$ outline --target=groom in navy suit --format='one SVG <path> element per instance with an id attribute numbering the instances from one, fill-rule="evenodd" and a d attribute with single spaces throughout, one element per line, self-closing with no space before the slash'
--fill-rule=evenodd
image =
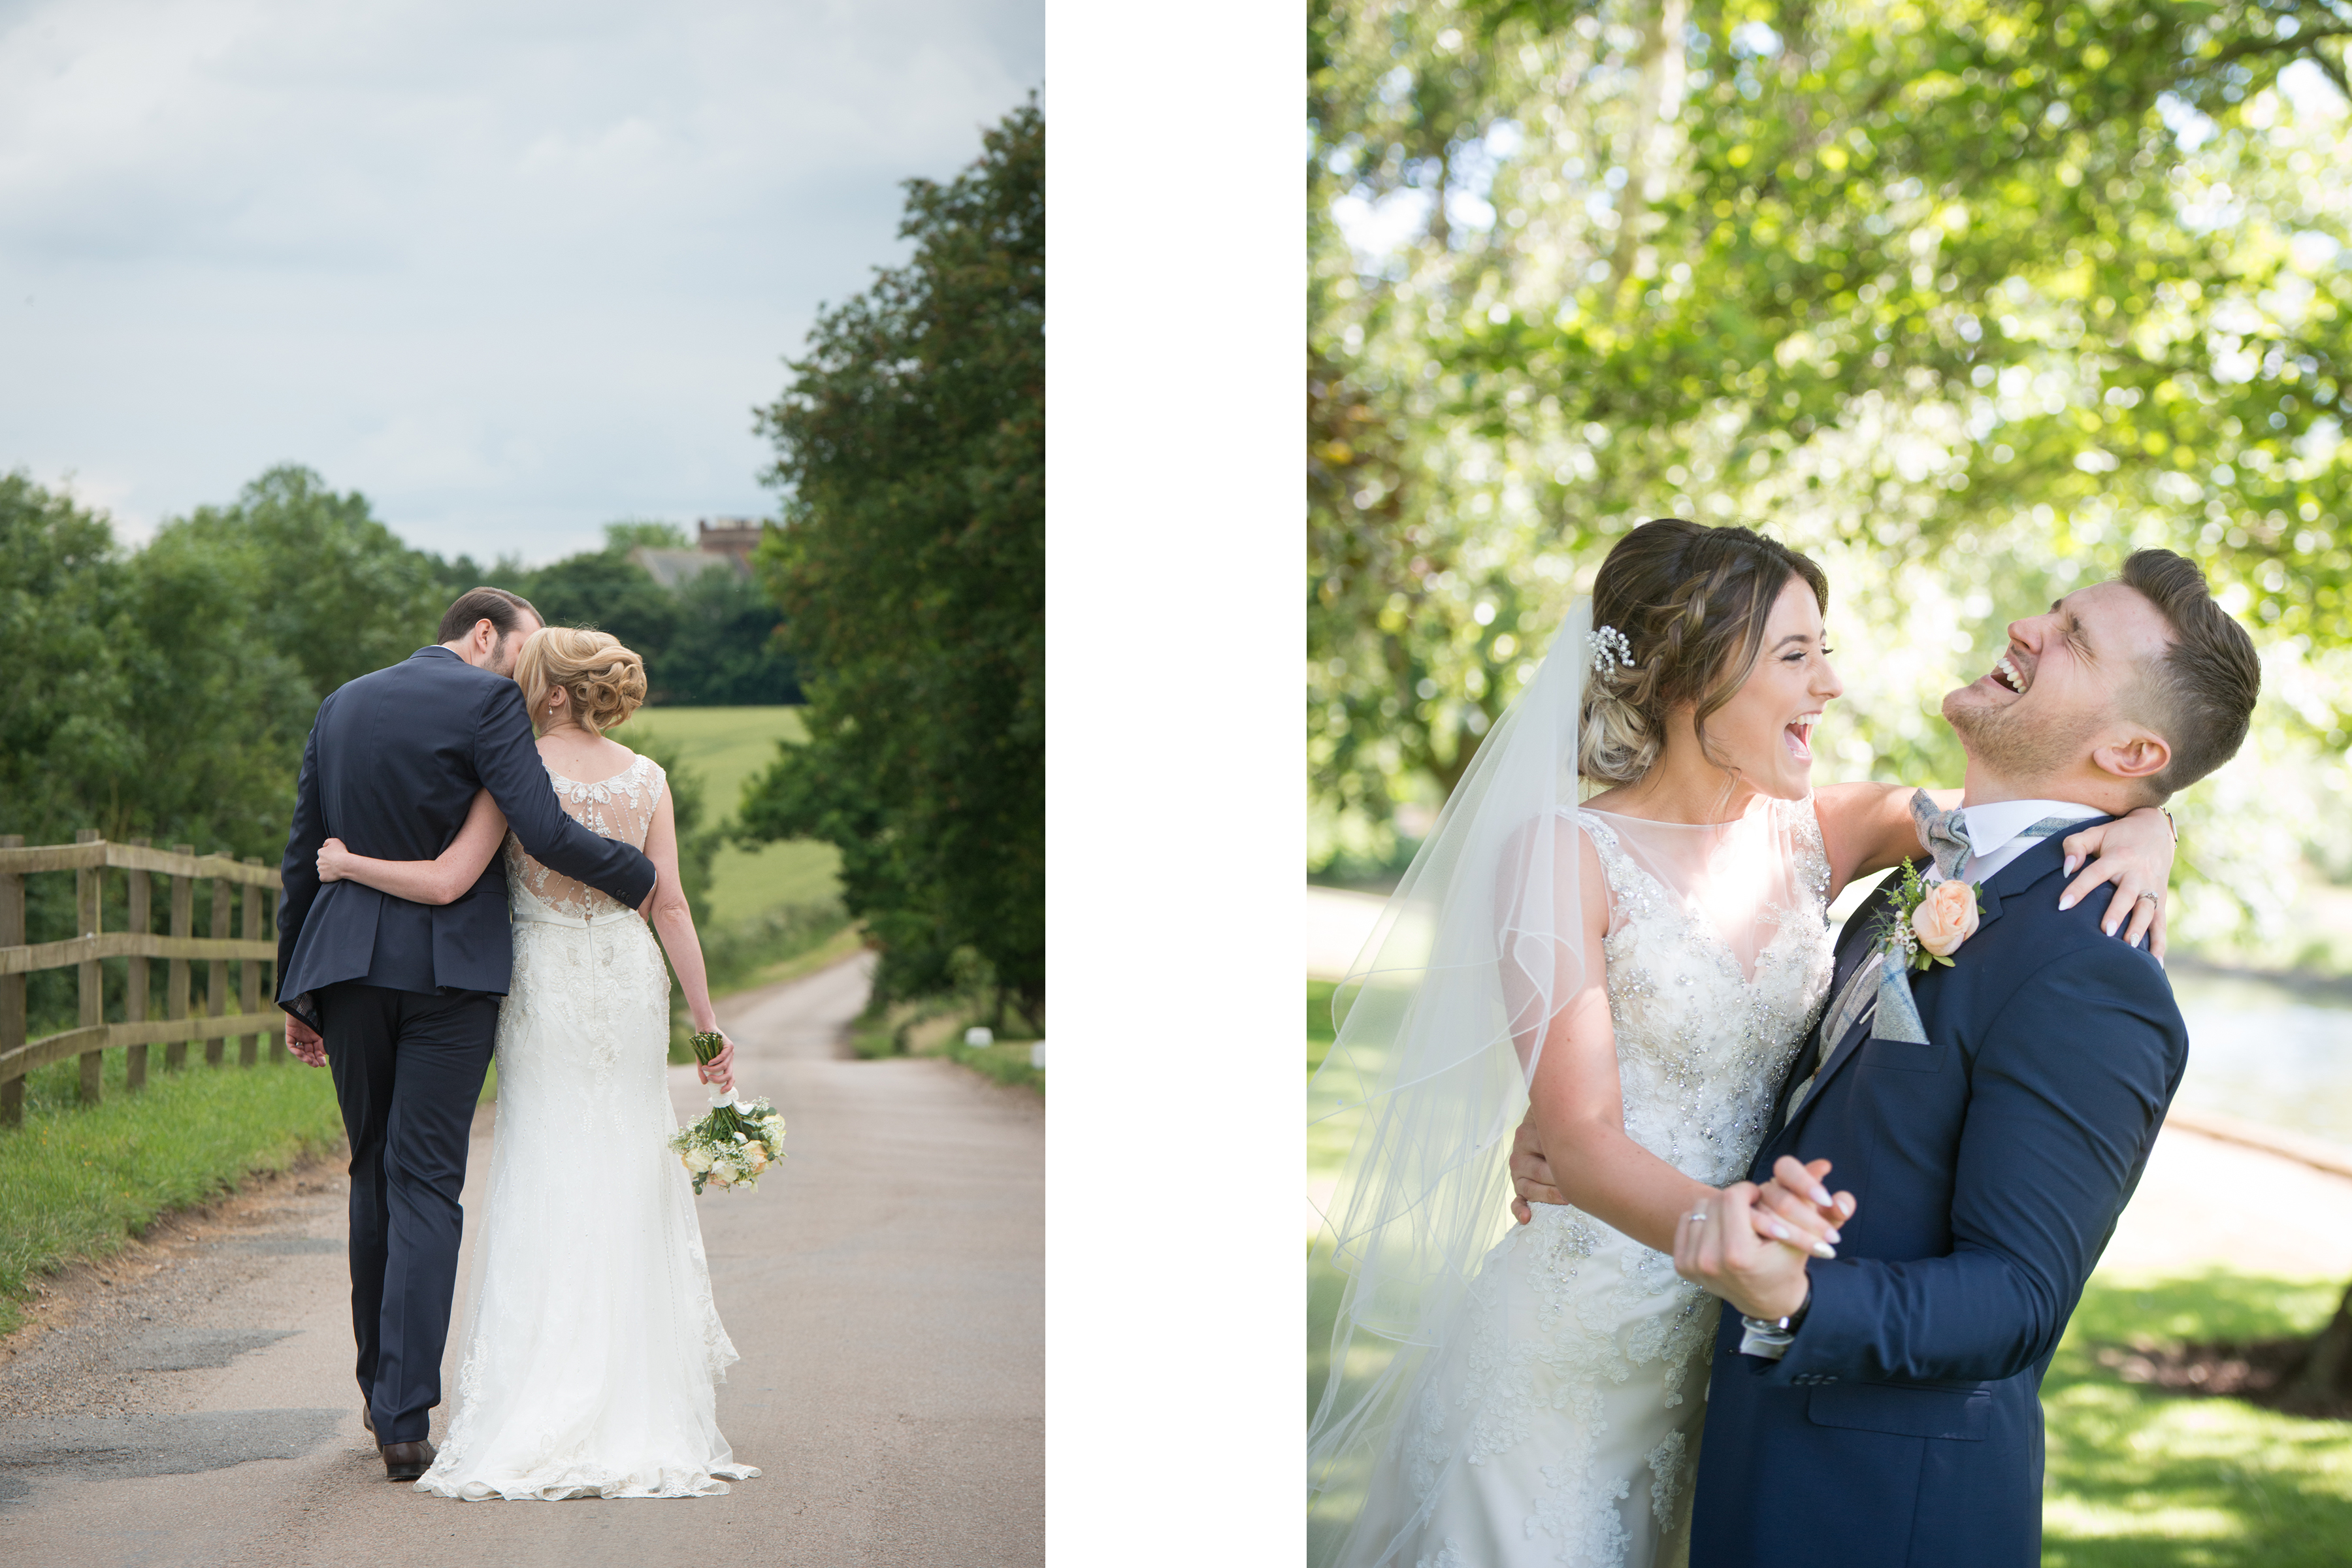
<path id="1" fill-rule="evenodd" d="M 2040 1382 L 2079 1297 L 2137 1182 L 2187 1059 L 2187 1034 L 2158 963 L 2105 934 L 2106 897 L 2060 910 L 2061 833 L 2161 801 L 2227 761 L 2244 739 L 2260 679 L 2251 638 L 2214 604 L 2196 566 L 2169 552 L 2139 551 L 2119 578 L 2066 595 L 2045 616 L 2016 623 L 1997 669 L 1945 698 L 1944 711 L 1969 754 L 1963 805 L 1922 818 L 1939 872 L 1980 886 L 1980 923 L 1942 964 L 1919 973 L 1882 957 L 1878 936 L 1899 879 L 1893 877 L 1843 930 L 1823 1024 L 1797 1058 L 1751 1173 L 1761 1183 L 1784 1155 L 1826 1160 L 1860 1201 L 1832 1262 L 1756 1238 L 1748 1220 L 1758 1188 L 1744 1183 L 1680 1226 L 1676 1268 L 1727 1301 L 1713 1367 L 1695 1515 L 1692 1568 L 1796 1568 L 1828 1563 L 1967 1568 L 2039 1563 L 2042 1462 Z"/>
<path id="2" fill-rule="evenodd" d="M 340 837 L 356 853 L 390 860 L 435 859 L 457 836 L 478 791 L 488 789 L 524 848 L 541 862 L 635 908 L 648 901 L 656 874 L 637 848 L 589 832 L 560 808 L 537 750 L 520 688 L 509 677 L 522 641 L 541 624 L 527 601 L 491 587 L 464 594 L 443 616 L 440 644 L 341 687 L 321 703 L 305 753 L 282 876 L 278 1005 L 288 1012 L 289 1049 L 311 1066 L 331 1065 L 351 1147 L 350 1248 L 362 1418 L 378 1440 L 391 1480 L 414 1480 L 432 1461 L 428 1413 L 438 1402 L 463 1217 L 459 1203 L 474 1117 L 511 969 L 511 931 L 502 860 L 495 855 L 474 887 L 445 906 L 418 905 L 347 879 L 321 885 L 315 858 L 324 839 Z"/>

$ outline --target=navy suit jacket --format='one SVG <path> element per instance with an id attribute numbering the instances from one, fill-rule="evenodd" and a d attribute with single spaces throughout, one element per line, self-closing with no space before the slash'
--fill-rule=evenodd
<path id="1" fill-rule="evenodd" d="M 327 837 L 340 837 L 356 854 L 391 860 L 435 859 L 456 838 L 478 791 L 488 788 L 523 848 L 550 868 L 599 889 L 632 909 L 643 903 L 656 880 L 651 862 L 633 846 L 595 836 L 561 809 L 535 745 L 520 687 L 436 646 L 341 687 L 322 702 L 307 743 L 285 861 L 279 913 L 278 1003 L 316 1026 L 310 994 L 339 982 L 402 975 L 436 986 L 504 994 L 511 978 L 511 940 L 507 888 L 500 857 L 494 854 L 478 883 L 448 905 L 435 907 L 406 901 L 348 879 L 321 885 L 316 870 L 316 851 Z"/>
<path id="2" fill-rule="evenodd" d="M 1911 977 L 1928 1044 L 1870 1039 L 1867 1020 L 1849 1027 L 1791 1120 L 1786 1089 L 1752 1174 L 1762 1181 L 1780 1154 L 1833 1161 L 1831 1183 L 1859 1199 L 1833 1260 L 1811 1262 L 1811 1300 L 1783 1360 L 1741 1355 L 1738 1317 L 1726 1310 L 1715 1354 L 1696 1509 L 1692 1568 L 1809 1568 L 1827 1563 L 1916 1568 L 2039 1565 L 2042 1464 L 2040 1382 L 2083 1289 L 2137 1182 L 2188 1057 L 2186 1030 L 2159 963 L 2100 929 L 2107 897 L 2059 911 L 2063 849 L 2054 837 L 2028 850 L 1985 884 L 1981 925 L 1944 966 Z M 1896 879 L 1891 877 L 1842 934 L 1832 997 L 1864 959 Z M 1810 1039 L 1790 1078 L 1804 1078 L 1818 1041 Z"/>

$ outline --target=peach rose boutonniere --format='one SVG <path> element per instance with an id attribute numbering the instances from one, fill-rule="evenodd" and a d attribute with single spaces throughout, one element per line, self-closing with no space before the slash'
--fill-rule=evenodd
<path id="1" fill-rule="evenodd" d="M 1890 952 L 1899 949 L 1907 967 L 1924 971 L 1937 963 L 1951 965 L 1954 952 L 1979 929 L 1982 894 L 1979 885 L 1951 879 L 1930 883 L 1920 877 L 1916 866 L 1905 866 L 1885 937 Z"/>

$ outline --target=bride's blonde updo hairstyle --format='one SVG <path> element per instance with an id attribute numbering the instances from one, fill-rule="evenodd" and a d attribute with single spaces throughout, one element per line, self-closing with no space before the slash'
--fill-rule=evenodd
<path id="1" fill-rule="evenodd" d="M 1741 526 L 1710 527 L 1676 518 L 1644 522 L 1628 532 L 1607 555 L 1593 583 L 1591 623 L 1622 633 L 1631 667 L 1613 651 L 1596 661 L 1596 672 L 1587 683 L 1580 715 L 1578 765 L 1580 775 L 1604 785 L 1630 784 L 1646 774 L 1664 751 L 1669 712 L 1690 704 L 1701 748 L 1710 758 L 1705 722 L 1735 695 L 1754 668 L 1772 607 L 1792 574 L 1803 578 L 1825 613 L 1829 599 L 1827 577 L 1811 559 Z"/>
<path id="2" fill-rule="evenodd" d="M 525 694 L 534 729 L 543 728 L 548 719 L 547 701 L 553 689 L 564 689 L 572 718 L 597 734 L 625 721 L 643 702 L 648 689 L 642 658 L 606 632 L 574 627 L 545 626 L 527 638 L 517 658 L 514 676 Z"/>

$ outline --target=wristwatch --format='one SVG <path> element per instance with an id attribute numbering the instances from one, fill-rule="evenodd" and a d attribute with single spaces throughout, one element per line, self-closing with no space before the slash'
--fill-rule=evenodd
<path id="1" fill-rule="evenodd" d="M 1809 1283 L 1805 1298 L 1794 1313 L 1775 1319 L 1762 1319 L 1743 1314 L 1741 1318 L 1743 1331 L 1741 1349 L 1744 1353 L 1766 1354 L 1776 1359 L 1793 1341 L 1794 1335 L 1810 1308 L 1811 1291 Z"/>

